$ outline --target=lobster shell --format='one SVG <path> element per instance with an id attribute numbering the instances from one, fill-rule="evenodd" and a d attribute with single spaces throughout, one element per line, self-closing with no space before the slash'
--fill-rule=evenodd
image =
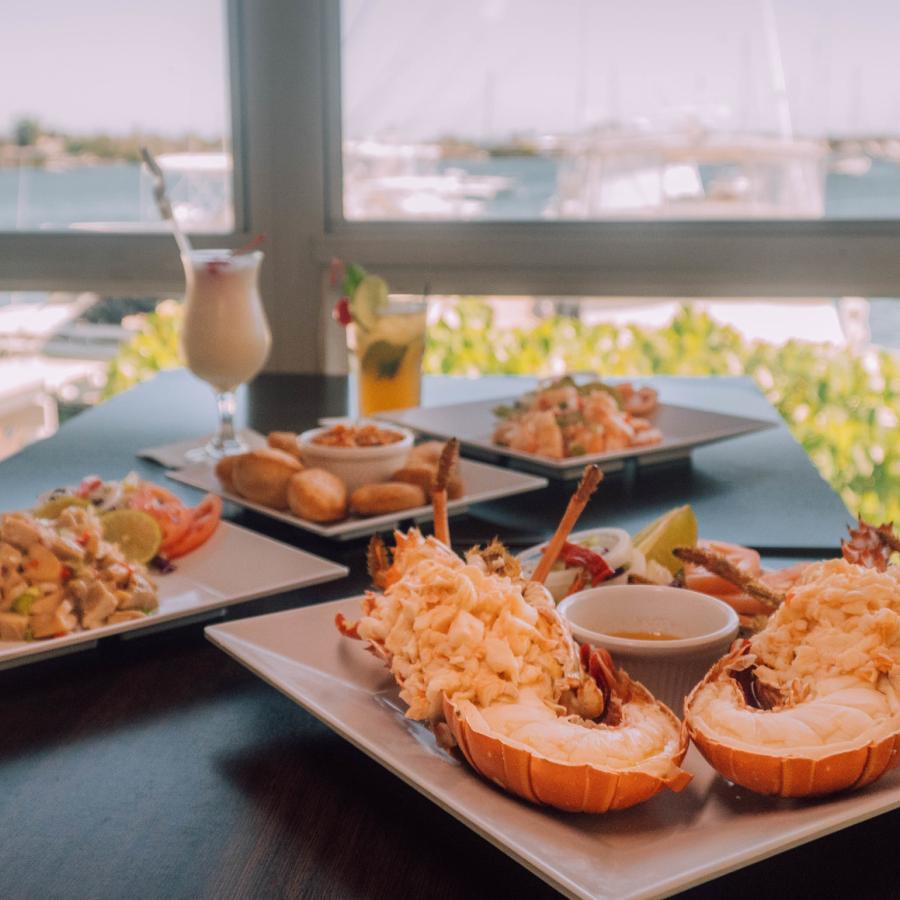
<path id="1" fill-rule="evenodd" d="M 802 755 L 796 750 L 782 751 L 760 749 L 755 751 L 730 745 L 706 733 L 692 714 L 692 705 L 704 686 L 714 681 L 730 677 L 726 670 L 727 665 L 743 651 L 738 647 L 716 663 L 685 700 L 685 723 L 690 738 L 709 764 L 729 781 L 760 794 L 789 798 L 797 798 L 824 795 L 844 790 L 860 788 L 873 782 L 900 763 L 900 732 L 874 741 L 862 741 L 855 747 L 841 749 L 827 755 Z M 738 702 L 744 702 L 736 684 L 734 688 Z"/>
<path id="2" fill-rule="evenodd" d="M 679 768 L 689 745 L 686 729 L 668 708 L 654 699 L 648 690 L 636 682 L 632 682 L 632 702 L 656 703 L 680 730 L 679 747 L 668 772 L 660 777 L 642 771 L 607 768 L 600 764 L 576 764 L 547 757 L 535 751 L 531 751 L 495 732 L 486 732 L 471 721 L 466 708 L 475 709 L 471 704 L 457 704 L 445 696 L 443 700 L 444 717 L 455 740 L 469 764 L 484 777 L 506 790 L 534 803 L 546 805 L 572 812 L 601 813 L 629 807 L 646 801 L 666 787 L 676 792 L 681 791 L 691 779 L 692 775 Z"/>

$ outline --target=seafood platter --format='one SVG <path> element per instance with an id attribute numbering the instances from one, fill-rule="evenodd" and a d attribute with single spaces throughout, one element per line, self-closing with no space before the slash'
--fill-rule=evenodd
<path id="1" fill-rule="evenodd" d="M 433 495 L 434 535 L 414 529 L 395 533 L 392 547 L 373 537 L 367 559 L 372 588 L 365 596 L 206 628 L 211 640 L 455 816 L 569 896 L 655 896 L 671 893 L 900 805 L 900 782 L 891 771 L 900 761 L 900 568 L 891 562 L 900 540 L 890 527 L 860 524 L 843 543 L 841 558 L 810 562 L 779 573 L 764 572 L 750 550 L 696 539 L 682 507 L 627 543 L 611 533 L 590 544 L 574 525 L 603 476 L 597 466 L 587 466 L 557 531 L 533 558 L 514 558 L 498 540 L 459 554 L 451 546 L 446 487 L 457 447 L 450 441 L 440 458 Z M 575 641 L 565 604 L 594 590 L 599 605 L 605 592 L 670 590 L 672 605 L 700 595 L 732 617 L 736 637 L 671 706 L 626 671 L 606 648 Z M 678 645 L 681 636 L 650 633 L 653 622 L 634 620 L 635 634 L 647 643 Z M 553 572 L 573 575 L 573 582 L 550 591 L 547 580 Z"/>
<path id="2" fill-rule="evenodd" d="M 236 602 L 344 576 L 346 568 L 271 540 L 221 520 L 222 500 L 211 493 L 191 508 L 165 488 L 131 474 L 118 481 L 89 476 L 76 485 L 54 488 L 36 500 L 33 508 L 0 514 L 0 668 L 87 647 L 106 635 L 147 630 L 178 619 L 205 614 Z M 251 553 L 260 564 L 259 572 L 240 572 L 240 558 Z"/>
<path id="3" fill-rule="evenodd" d="M 381 420 L 444 440 L 456 435 L 467 455 L 491 461 L 502 461 L 511 466 L 555 478 L 577 479 L 586 464 L 595 464 L 608 473 L 622 469 L 630 459 L 641 465 L 652 465 L 689 456 L 693 448 L 770 428 L 771 422 L 660 402 L 655 388 L 628 383 L 580 382 L 568 375 L 539 385 L 536 389 L 517 397 L 393 411 L 378 414 Z"/>
<path id="4" fill-rule="evenodd" d="M 423 522 L 431 519 L 431 504 L 439 457 L 445 442 L 426 441 L 415 444 L 412 431 L 396 426 L 361 421 L 333 423 L 298 434 L 281 431 L 269 433 L 258 447 L 243 454 L 223 458 L 215 467 L 203 463 L 167 473 L 172 479 L 206 491 L 317 535 L 342 540 L 370 535 L 406 521 Z M 506 497 L 547 486 L 545 478 L 466 459 L 459 461 L 447 486 L 448 511 L 452 514 L 464 513 L 471 504 Z"/>

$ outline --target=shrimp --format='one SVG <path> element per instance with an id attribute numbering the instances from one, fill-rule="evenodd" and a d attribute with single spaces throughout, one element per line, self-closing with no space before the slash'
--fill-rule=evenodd
<path id="1" fill-rule="evenodd" d="M 564 385 L 559 387 L 551 387 L 538 393 L 536 399 L 536 408 L 540 410 L 567 411 L 579 409 L 579 396 L 577 388 L 573 385 Z"/>
<path id="2" fill-rule="evenodd" d="M 647 386 L 637 389 L 631 383 L 623 383 L 616 386 L 624 410 L 631 415 L 644 417 L 651 414 L 656 408 L 658 404 L 658 392 L 653 388 Z"/>
<path id="3" fill-rule="evenodd" d="M 637 413 L 650 414 L 656 407 L 656 391 L 650 388 L 635 389 L 630 385 L 611 387 L 599 382 L 578 386 L 569 378 L 564 378 L 526 395 L 513 405 L 497 410 L 504 420 L 495 427 L 494 441 L 502 446 L 555 459 L 625 449 L 634 446 L 648 446 L 662 442 L 661 432 Z"/>
<path id="4" fill-rule="evenodd" d="M 498 442 L 512 449 L 556 459 L 566 456 L 563 435 L 553 411 L 546 410 L 526 414 L 518 418 L 505 422 L 498 428 L 495 438 Z"/>

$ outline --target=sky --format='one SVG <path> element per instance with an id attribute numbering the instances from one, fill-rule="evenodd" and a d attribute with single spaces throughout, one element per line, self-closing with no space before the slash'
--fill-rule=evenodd
<path id="1" fill-rule="evenodd" d="M 495 138 L 516 131 L 574 131 L 609 119 L 665 125 L 692 117 L 717 126 L 781 132 L 784 108 L 793 134 L 900 132 L 900 1 L 892 0 L 620 0 L 344 0 L 345 131 L 358 138 L 387 128 L 424 137 L 445 131 Z M 786 90 L 782 104 L 776 86 L 779 56 Z"/>
<path id="2" fill-rule="evenodd" d="M 21 115 L 33 115 L 49 126 L 84 133 L 99 131 L 126 133 L 136 129 L 174 135 L 192 130 L 206 137 L 221 137 L 227 124 L 227 59 L 222 0 L 154 0 L 146 3 L 133 0 L 0 0 L 0 129 L 5 130 Z"/>
<path id="3" fill-rule="evenodd" d="M 385 136 L 416 140 L 444 135 L 496 139 L 515 133 L 572 132 L 609 119 L 660 128 L 695 118 L 712 126 L 810 135 L 900 132 L 900 2 L 894 0 L 483 0 L 343 0 L 344 129 L 348 137 Z M 191 129 L 211 138 L 227 130 L 227 60 L 222 0 L 154 0 L 153 4 L 113 0 L 0 0 L 0 130 L 22 115 L 34 115 L 48 125 L 76 132 L 145 130 L 175 135 Z"/>

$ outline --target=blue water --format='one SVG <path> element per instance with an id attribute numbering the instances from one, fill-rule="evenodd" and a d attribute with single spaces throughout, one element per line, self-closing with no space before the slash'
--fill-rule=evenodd
<path id="1" fill-rule="evenodd" d="M 81 222 L 158 222 L 160 218 L 152 193 L 150 180 L 137 164 L 120 163 L 94 166 L 81 166 L 57 171 L 45 169 L 0 169 L 0 230 L 41 230 L 66 228 Z M 176 178 L 170 186 L 170 195 L 174 205 L 182 201 L 201 203 L 204 208 L 218 211 L 229 201 L 230 192 L 222 176 L 215 173 L 192 173 L 190 180 Z"/>
<path id="2" fill-rule="evenodd" d="M 75 167 L 64 171 L 0 169 L 0 230 L 27 230 L 65 228 L 79 222 L 134 222 L 159 220 L 148 180 L 136 163 Z M 540 220 L 556 189 L 557 162 L 542 157 L 509 157 L 484 160 L 446 160 L 439 168 L 458 168 L 474 175 L 500 175 L 512 178 L 513 188 L 498 195 L 487 204 L 481 219 L 499 221 Z M 830 173 L 826 180 L 825 210 L 828 218 L 900 218 L 900 164 L 875 159 L 868 173 L 860 177 Z M 873 341 L 900 350 L 900 299 L 878 298 L 871 301 L 870 320 Z M 221 175 L 194 176 L 192 192 L 221 205 L 225 200 Z"/>

